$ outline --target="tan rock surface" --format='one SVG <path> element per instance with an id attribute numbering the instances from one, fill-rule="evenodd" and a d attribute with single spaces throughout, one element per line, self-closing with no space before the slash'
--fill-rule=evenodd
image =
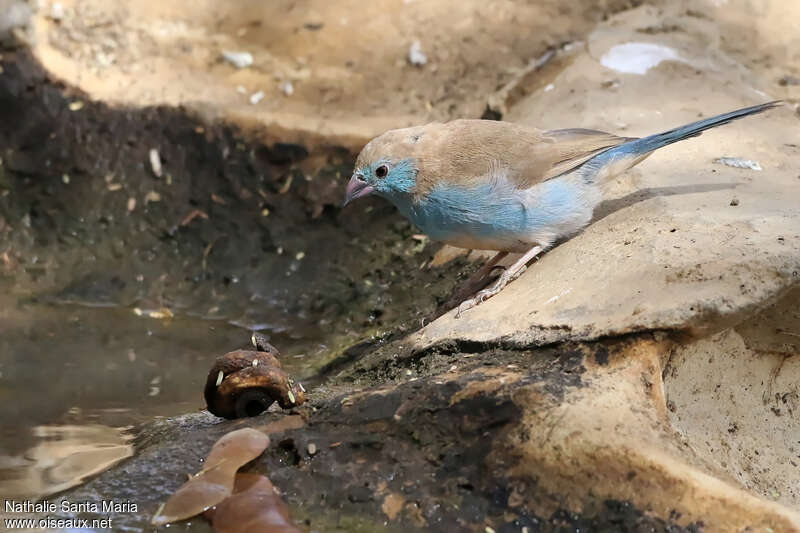
<path id="1" fill-rule="evenodd" d="M 103 0 L 63 0 L 64 18 L 52 20 L 52 2 L 45 1 L 36 18 L 37 56 L 51 72 L 87 92 L 93 98 L 125 105 L 184 105 L 202 114 L 228 119 L 273 141 L 336 144 L 357 151 L 367 140 L 389 128 L 460 116 L 479 116 L 484 110 L 487 94 L 547 48 L 576 38 L 598 21 L 606 9 L 626 7 L 625 0 L 605 2 L 601 9 L 593 0 L 565 3 L 555 0 L 520 5 L 509 0 L 493 1 L 467 0 L 458 2 L 389 0 L 336 2 L 301 0 L 219 2 L 211 0 L 158 2 L 137 0 L 122 3 Z M 251 67 L 239 69 L 220 59 L 223 51 L 248 52 L 254 59 Z M 421 67 L 407 62 L 410 47 L 417 40 L 429 61 Z M 250 104 L 251 95 L 263 90 L 264 98 L 256 105 Z M 286 82 L 292 83 L 292 95 L 286 95 Z"/>
<path id="2" fill-rule="evenodd" d="M 514 400 L 526 413 L 519 427 L 512 432 L 507 448 L 500 447 L 500 455 L 520 458 L 512 470 L 519 498 L 527 498 L 525 488 L 532 478 L 536 480 L 536 498 L 531 490 L 527 501 L 540 512 L 566 504 L 569 508 L 583 510 L 598 500 L 611 499 L 633 502 L 636 506 L 661 515 L 666 509 L 679 514 L 681 523 L 703 522 L 713 531 L 731 531 L 749 527 L 789 531 L 800 526 L 800 515 L 784 507 L 752 496 L 729 482 L 714 469 L 715 457 L 705 454 L 699 459 L 672 429 L 666 414 L 660 359 L 668 348 L 668 344 L 643 340 L 626 346 L 601 365 L 588 358 L 583 360 L 587 370 L 581 378 L 589 384 L 586 388 L 573 389 L 555 403 L 538 387 L 527 387 L 513 393 Z M 551 501 L 540 498 L 542 493 L 554 495 Z"/>
<path id="3" fill-rule="evenodd" d="M 455 320 L 453 311 L 420 331 L 411 341 L 424 348 L 450 338 L 540 345 L 570 339 L 588 339 L 651 329 L 683 330 L 703 335 L 739 321 L 748 313 L 800 281 L 800 203 L 800 184 L 796 163 L 800 153 L 797 115 L 789 107 L 706 132 L 703 136 L 664 148 L 609 185 L 609 200 L 596 212 L 596 222 L 581 234 L 547 253 L 508 289 Z M 679 17 L 681 32 L 651 35 L 638 32 L 657 21 L 655 9 L 645 7 L 619 15 L 591 34 L 585 47 L 575 52 L 567 67 L 552 80 L 552 90 L 544 88 L 512 107 L 508 118 L 545 127 L 587 127 L 637 136 L 658 132 L 695 119 L 774 98 L 760 91 L 757 79 L 742 65 L 733 64 L 722 52 L 706 45 L 711 30 L 704 23 L 701 34 L 692 17 Z M 674 49 L 685 60 L 663 62 L 643 75 L 623 73 L 602 66 L 601 59 L 612 47 L 633 41 L 655 43 Z M 738 169 L 712 163 L 714 159 L 727 156 L 758 160 L 764 171 Z"/>

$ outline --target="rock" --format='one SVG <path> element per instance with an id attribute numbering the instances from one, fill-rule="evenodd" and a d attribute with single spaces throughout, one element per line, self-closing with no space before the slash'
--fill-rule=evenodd
<path id="1" fill-rule="evenodd" d="M 454 320 L 452 311 L 408 339 L 419 351 L 452 341 L 527 346 L 579 339 L 586 340 L 647 330 L 672 330 L 706 336 L 740 320 L 754 307 L 772 300 L 799 281 L 800 237 L 795 229 L 800 223 L 794 197 L 785 188 L 796 179 L 793 162 L 797 156 L 783 141 L 795 125 L 796 119 L 790 111 L 779 109 L 769 114 L 706 132 L 700 137 L 664 148 L 615 181 L 611 198 L 595 212 L 595 222 L 579 235 L 548 252 L 505 291 Z M 616 92 L 594 90 L 608 75 L 600 60 L 609 49 L 636 36 L 634 28 L 658 18 L 657 12 L 643 7 L 617 16 L 613 33 L 604 25 L 588 37 L 588 44 L 554 80 L 555 90 L 535 93 L 510 108 L 506 120 L 527 122 L 546 128 L 580 126 L 615 131 L 607 110 L 614 108 L 614 119 L 628 123 L 625 135 L 646 135 L 691 121 L 700 113 L 707 115 L 762 101 L 733 80 L 732 71 L 713 67 L 728 60 L 723 56 L 683 51 L 685 62 L 712 61 L 708 69 L 692 71 L 692 77 L 678 76 L 686 67 L 680 62 L 666 61 L 643 74 L 619 73 L 622 82 Z M 756 152 L 769 170 L 751 182 L 736 170 L 724 172 L 708 165 L 720 148 Z M 705 29 L 683 34 L 701 51 Z M 728 209 L 733 188 L 741 206 L 735 210 Z M 774 235 L 793 235 L 780 244 Z M 671 44 L 669 33 L 661 38 L 664 44 Z"/>
<path id="2" fill-rule="evenodd" d="M 294 87 L 291 81 L 283 81 L 279 86 L 279 88 L 283 94 L 287 96 L 291 96 L 294 92 Z"/>
<path id="3" fill-rule="evenodd" d="M 530 6 L 487 9 L 484 0 L 431 0 L 402 3 L 392 0 L 379 0 L 344 13 L 342 4 L 313 0 L 306 9 L 287 10 L 283 4 L 270 2 L 252 5 L 232 2 L 213 6 L 185 0 L 172 0 L 167 14 L 150 0 L 134 0 L 124 11 L 108 0 L 82 0 L 77 4 L 62 0 L 68 15 L 56 23 L 50 18 L 51 10 L 46 8 L 35 13 L 37 27 L 53 39 L 37 55 L 53 76 L 85 92 L 90 100 L 115 102 L 130 107 L 184 106 L 191 111 L 235 124 L 264 143 L 290 142 L 314 148 L 334 145 L 356 152 L 373 136 L 401 124 L 480 115 L 488 95 L 505 76 L 509 67 L 541 54 L 546 43 L 569 41 L 594 26 L 600 13 L 627 7 L 629 0 L 608 0 L 600 9 L 596 0 L 578 0 L 570 10 L 557 10 L 551 0 Z M 273 107 L 241 108 L 242 99 L 232 88 L 241 83 L 251 89 L 276 87 L 276 80 L 293 82 L 294 94 L 285 82 L 279 89 L 288 99 Z M 411 43 L 422 40 L 421 53 L 413 53 L 414 61 L 423 62 L 422 55 L 428 54 L 425 74 L 397 67 L 386 57 L 398 58 L 402 66 L 408 64 Z M 98 62 L 96 52 L 108 53 L 101 44 L 111 31 L 116 46 L 112 64 Z M 88 13 L 104 24 L 88 24 L 72 10 Z M 433 42 L 425 36 L 435 36 L 437 59 L 435 69 L 430 66 Z M 481 21 L 468 36 L 460 29 L 474 22 Z M 102 67 L 102 77 L 79 75 Z M 519 35 L 541 35 L 536 39 L 520 39 Z M 209 64 L 209 58 L 222 58 L 221 64 Z M 126 17 L 135 17 L 136 25 L 126 24 Z M 375 23 L 388 15 L 392 23 Z M 91 46 L 94 53 L 86 53 L 84 47 Z"/>
<path id="4" fill-rule="evenodd" d="M 594 531 L 604 524 L 645 524 L 658 530 L 705 526 L 720 530 L 765 529 L 787 531 L 800 526 L 800 514 L 748 493 L 714 463 L 713 456 L 697 454 L 672 427 L 666 406 L 662 364 L 677 345 L 663 335 L 644 335 L 626 340 L 577 344 L 534 350 L 496 350 L 474 353 L 426 354 L 426 375 L 416 381 L 370 388 L 343 396 L 334 392 L 311 408 L 299 408 L 307 422 L 304 426 L 281 424 L 282 416 L 273 414 L 232 423 L 262 430 L 282 446 L 270 448 L 254 466 L 255 472 L 269 472 L 275 485 L 309 516 L 311 528 L 323 531 L 355 514 L 368 523 L 383 523 L 386 498 L 395 493 L 418 504 L 393 512 L 395 524 L 408 531 L 448 531 L 487 525 L 497 530 L 517 524 L 570 524 Z M 184 474 L 196 458 L 185 450 L 205 448 L 233 426 L 214 422 L 204 413 L 151 423 L 138 436 L 136 457 L 64 496 L 71 500 L 103 498 L 137 498 L 142 513 L 112 515 L 118 527 L 138 527 L 168 493 L 185 481 Z M 303 448 L 309 453 L 291 462 L 283 458 Z M 160 465 L 159 483 L 152 483 L 152 465 Z M 447 367 L 453 358 L 464 361 L 455 371 Z M 687 368 L 689 381 L 699 373 Z M 138 493 L 138 486 L 149 486 L 145 494 Z M 720 363 L 719 370 L 731 369 L 730 364 Z M 670 383 L 667 393 L 679 390 Z M 786 437 L 795 430 L 787 426 Z"/>
<path id="5" fill-rule="evenodd" d="M 409 63 L 415 66 L 422 66 L 427 64 L 428 59 L 425 53 L 423 53 L 420 41 L 414 41 L 411 45 L 409 49 L 408 55 L 408 59 Z"/>
<path id="6" fill-rule="evenodd" d="M 246 68 L 252 65 L 254 60 L 252 54 L 248 52 L 232 51 L 223 51 L 222 56 L 227 62 L 238 68 Z"/>
<path id="7" fill-rule="evenodd" d="M 264 98 L 265 94 L 263 91 L 257 91 L 250 96 L 249 100 L 252 105 L 257 105 Z"/>

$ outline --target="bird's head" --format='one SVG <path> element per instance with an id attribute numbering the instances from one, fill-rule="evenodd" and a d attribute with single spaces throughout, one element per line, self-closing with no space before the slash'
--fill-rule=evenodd
<path id="1" fill-rule="evenodd" d="M 413 133 L 414 127 L 403 130 L 392 130 L 374 139 L 364 147 L 357 160 L 353 175 L 348 183 L 346 191 L 345 205 L 356 199 L 372 194 L 376 194 L 390 200 L 414 193 L 419 169 L 414 147 L 419 138 Z"/>

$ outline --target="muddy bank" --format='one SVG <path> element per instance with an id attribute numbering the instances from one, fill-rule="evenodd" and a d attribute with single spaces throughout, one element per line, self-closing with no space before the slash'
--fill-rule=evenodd
<path id="1" fill-rule="evenodd" d="M 271 333 L 284 343 L 293 338 L 333 337 L 334 330 L 350 342 L 383 332 L 382 326 L 400 317 L 416 321 L 436 307 L 436 291 L 410 295 L 410 287 L 453 283 L 441 273 L 416 269 L 431 255 L 425 241 L 412 239 L 413 229 L 384 203 L 371 201 L 340 212 L 344 179 L 352 164 L 353 155 L 335 146 L 312 155 L 300 145 L 248 143 L 233 126 L 208 125 L 177 108 L 124 109 L 87 101 L 86 95 L 51 81 L 27 52 L 5 53 L 0 81 L 0 110 L 3 174 L 0 227 L 4 237 L 3 280 L 12 298 L 30 302 L 150 309 L 167 308 L 175 315 L 230 323 Z M 154 175 L 150 152 L 157 152 L 162 175 Z"/>
<path id="2" fill-rule="evenodd" d="M 252 328 L 264 332 L 286 355 L 288 368 L 296 377 L 311 378 L 332 361 L 353 356 L 355 343 L 364 350 L 418 324 L 458 280 L 452 274 L 418 268 L 433 254 L 427 241 L 411 238 L 415 231 L 388 206 L 373 200 L 341 212 L 344 182 L 354 157 L 346 150 L 334 147 L 311 154 L 299 144 L 267 144 L 242 136 L 235 125 L 209 124 L 180 108 L 124 108 L 87 100 L 85 93 L 54 80 L 25 49 L 3 52 L 0 80 L 0 368 L 3 394 L 11 399 L 0 412 L 3 463 L 11 469 L 3 491 L 16 495 L 38 495 L 65 482 L 68 472 L 54 470 L 61 462 L 39 457 L 44 435 L 65 435 L 82 424 L 102 424 L 108 434 L 158 415 L 171 415 L 202 408 L 202 377 L 216 356 L 246 343 Z M 150 152 L 157 152 L 162 175 L 154 173 Z M 437 289 L 417 294 L 413 289 L 428 286 Z M 69 472 L 93 471 L 73 465 Z M 72 443 L 63 453 L 76 454 Z"/>

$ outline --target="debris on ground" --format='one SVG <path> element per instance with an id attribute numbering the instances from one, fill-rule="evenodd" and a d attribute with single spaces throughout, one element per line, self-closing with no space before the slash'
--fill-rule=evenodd
<path id="1" fill-rule="evenodd" d="M 252 105 L 256 105 L 257 104 L 264 98 L 265 94 L 263 91 L 257 91 L 251 95 L 249 100 Z"/>
<path id="2" fill-rule="evenodd" d="M 223 51 L 222 56 L 224 60 L 238 68 L 246 68 L 252 65 L 254 61 L 252 54 L 248 52 L 234 51 Z"/>
<path id="3" fill-rule="evenodd" d="M 422 66 L 427 64 L 428 59 L 426 54 L 422 50 L 420 41 L 414 41 L 411 45 L 409 49 L 408 58 L 409 63 L 416 66 Z"/>
<path id="4" fill-rule="evenodd" d="M 267 477 L 259 474 L 245 473 L 236 474 L 233 494 L 211 510 L 207 511 L 205 515 L 212 523 L 214 530 L 218 533 L 246 533 L 257 531 L 280 533 L 300 533 L 302 530 L 296 526 L 289 516 L 289 509 L 287 505 L 282 499 L 274 486 Z"/>
<path id="5" fill-rule="evenodd" d="M 190 518 L 199 514 L 220 503 L 233 493 L 236 474 L 239 468 L 256 458 L 269 446 L 269 437 L 259 431 L 249 428 L 244 428 L 226 434 L 215 443 L 205 461 L 203 470 L 194 475 L 172 495 L 153 517 L 151 524 L 158 526 Z"/>
<path id="6" fill-rule="evenodd" d="M 713 160 L 713 163 L 721 164 L 736 168 L 749 169 L 759 171 L 763 169 L 758 161 L 734 157 L 722 157 Z"/>
<path id="7" fill-rule="evenodd" d="M 151 167 L 153 173 L 157 178 L 161 178 L 163 173 L 161 160 L 160 155 L 158 149 L 152 148 L 149 152 L 149 159 Z"/>
<path id="8" fill-rule="evenodd" d="M 254 333 L 251 339 L 254 346 L 258 351 L 246 350 L 235 350 L 218 358 L 208 375 L 204 393 L 209 411 L 214 415 L 230 419 L 255 416 L 265 411 L 276 401 L 282 408 L 287 409 L 301 405 L 305 402 L 305 389 L 299 382 L 295 382 L 281 367 L 278 357 L 279 353 L 275 347 L 266 342 L 263 336 Z"/>
<path id="9" fill-rule="evenodd" d="M 279 86 L 279 89 L 287 96 L 291 96 L 294 92 L 294 87 L 291 81 L 284 81 L 286 82 L 282 82 Z"/>

